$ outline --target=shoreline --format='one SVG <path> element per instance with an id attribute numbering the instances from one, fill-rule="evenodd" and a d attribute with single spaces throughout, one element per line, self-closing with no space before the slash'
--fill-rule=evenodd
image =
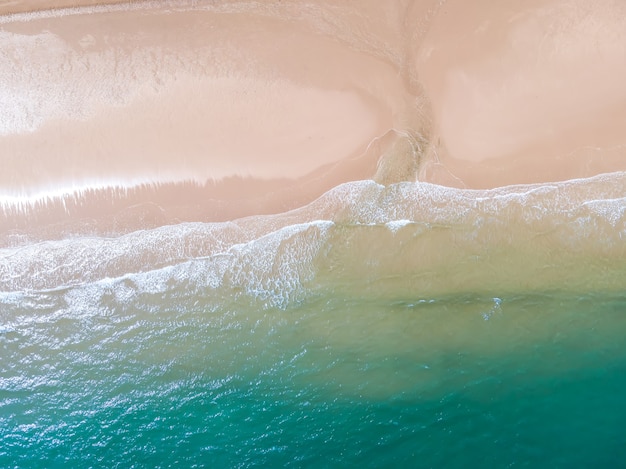
<path id="1" fill-rule="evenodd" d="M 261 228 L 267 223 L 306 223 L 321 217 L 325 219 L 341 218 L 344 211 L 340 200 L 335 204 L 321 203 L 340 188 L 344 183 L 329 184 L 328 190 L 318 196 L 315 184 L 306 194 L 306 184 L 301 181 L 266 181 L 241 178 L 230 178 L 219 182 L 210 181 L 203 184 L 193 181 L 184 181 L 176 183 L 144 184 L 123 187 L 117 186 L 86 190 L 15 202 L 0 199 L 0 249 L 13 248 L 29 244 L 75 237 L 91 237 L 114 238 L 142 230 L 151 230 L 166 226 L 197 222 L 227 226 L 229 222 L 239 223 L 246 220 L 258 220 Z M 617 208 L 609 203 L 626 198 L 623 183 L 626 177 L 626 171 L 618 171 L 590 177 L 544 183 L 510 185 L 489 189 L 462 189 L 422 182 L 396 184 L 397 190 L 402 190 L 403 184 L 411 184 L 420 193 L 447 194 L 449 207 L 444 211 L 452 210 L 458 200 L 474 200 L 477 210 L 493 208 L 509 198 L 519 199 L 522 207 L 528 196 L 537 197 L 536 203 L 551 205 L 564 197 L 570 207 L 563 212 L 555 211 L 552 216 L 567 216 L 572 207 L 603 204 Z M 533 218 L 536 209 L 533 204 L 529 209 L 514 213 L 506 224 L 510 227 L 538 222 Z M 267 193 L 264 197 L 246 197 L 241 188 L 252 185 L 257 193 Z M 350 181 L 357 184 L 372 182 L 381 189 L 388 186 L 366 179 Z M 425 211 L 436 211 L 437 202 L 432 205 L 423 205 Z M 276 192 L 275 187 L 283 183 L 283 191 Z"/>
<path id="2" fill-rule="evenodd" d="M 229 278 L 223 264 L 234 262 L 245 272 L 252 262 L 259 270 L 258 279 L 275 278 L 278 296 L 299 286 L 312 291 L 324 286 L 349 295 L 378 297 L 414 292 L 424 295 L 441 295 L 447 292 L 532 291 L 556 289 L 617 289 L 624 283 L 626 246 L 623 240 L 626 171 L 576 181 L 494 189 L 485 191 L 456 189 L 424 183 L 407 183 L 385 186 L 367 180 L 340 185 L 307 206 L 274 215 L 246 217 L 221 223 L 149 223 L 156 210 L 130 213 L 126 220 L 143 225 L 124 234 L 83 232 L 76 229 L 64 236 L 39 240 L 18 235 L 6 237 L 8 245 L 0 248 L 1 291 L 28 291 L 103 281 L 109 286 L 111 280 L 146 275 L 145 279 L 184 278 L 198 267 L 201 282 L 212 276 Z"/>

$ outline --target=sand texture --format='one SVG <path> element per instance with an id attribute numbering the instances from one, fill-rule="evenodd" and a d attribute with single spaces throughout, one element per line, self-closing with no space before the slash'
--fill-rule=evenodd
<path id="1" fill-rule="evenodd" d="M 626 6 L 616 1 L 548 0 L 487 2 L 482 0 L 414 1 L 215 2 L 171 0 L 154 2 L 47 1 L 12 1 L 0 3 L 0 159 L 1 233 L 39 230 L 42 237 L 83 230 L 121 232 L 180 221 L 222 221 L 249 215 L 281 212 L 303 206 L 342 182 L 371 179 L 383 184 L 416 180 L 465 189 L 489 189 L 508 185 L 562 181 L 626 169 Z"/>

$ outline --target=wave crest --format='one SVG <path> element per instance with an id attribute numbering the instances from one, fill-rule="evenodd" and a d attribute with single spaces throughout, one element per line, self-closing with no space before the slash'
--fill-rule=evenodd
<path id="1" fill-rule="evenodd" d="M 132 279 L 139 291 L 191 290 L 232 297 L 234 293 L 255 298 L 268 306 L 281 306 L 302 297 L 303 292 L 320 288 L 385 296 L 385 292 L 427 295 L 449 291 L 529 288 L 533 289 L 616 288 L 624 284 L 626 251 L 626 173 L 619 173 L 549 185 L 517 186 L 487 191 L 468 191 L 421 183 L 402 183 L 383 186 L 367 180 L 340 185 L 305 207 L 279 215 L 250 217 L 227 223 L 186 223 L 131 233 L 117 238 L 79 237 L 0 250 L 0 289 L 5 292 L 49 290 L 111 281 L 120 282 Z"/>

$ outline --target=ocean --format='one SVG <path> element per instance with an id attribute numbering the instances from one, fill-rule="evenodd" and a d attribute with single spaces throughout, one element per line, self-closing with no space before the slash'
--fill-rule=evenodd
<path id="1" fill-rule="evenodd" d="M 0 467 L 621 467 L 626 453 L 624 386 L 626 382 L 626 207 L 623 172 L 582 180 L 479 191 L 457 190 L 421 183 L 380 185 L 368 180 L 340 185 L 305 207 L 279 215 L 258 216 L 222 223 L 184 223 L 112 237 L 80 237 L 20 244 L 0 250 L 2 289 L 0 296 Z"/>

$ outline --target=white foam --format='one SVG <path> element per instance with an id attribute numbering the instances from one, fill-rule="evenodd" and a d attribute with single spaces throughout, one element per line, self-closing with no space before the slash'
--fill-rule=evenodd
<path id="1" fill-rule="evenodd" d="M 28 12 L 0 15 L 0 24 L 7 24 L 15 22 L 40 20 L 45 19 L 59 18 L 69 16 L 99 13 L 135 11 L 148 10 L 157 8 L 161 8 L 165 5 L 173 5 L 173 2 L 153 1 L 144 0 L 140 2 L 132 2 L 115 4 L 62 8 L 38 10 Z M 183 2 L 179 1 L 178 4 L 185 4 L 190 5 L 196 2 Z"/>
<path id="2" fill-rule="evenodd" d="M 402 228 L 403 228 L 413 223 L 411 220 L 394 220 L 396 221 L 392 221 L 385 223 L 386 227 L 392 231 L 394 233 L 395 233 Z"/>
<path id="3" fill-rule="evenodd" d="M 335 230 L 335 226 L 384 226 L 394 234 L 413 224 L 428 232 L 438 227 L 455 227 L 456 240 L 486 248 L 506 242 L 525 246 L 548 234 L 555 248 L 595 250 L 619 253 L 626 238 L 626 201 L 623 184 L 626 174 L 620 173 L 582 180 L 539 186 L 519 186 L 487 191 L 467 191 L 420 183 L 406 183 L 384 186 L 368 181 L 341 184 L 304 208 L 277 215 L 252 217 L 229 223 L 189 223 L 136 232 L 114 238 L 80 237 L 0 249 L 0 291 L 45 290 L 123 278 L 131 279 L 139 291 L 164 293 L 174 284 L 216 289 L 229 285 L 271 303 L 283 302 L 302 287 L 302 282 L 317 276 L 312 261 L 333 232 L 332 243 L 343 243 L 342 232 Z M 116 302 L 131 301 L 134 295 L 119 283 Z M 383 253 L 394 246 L 376 246 Z"/>

